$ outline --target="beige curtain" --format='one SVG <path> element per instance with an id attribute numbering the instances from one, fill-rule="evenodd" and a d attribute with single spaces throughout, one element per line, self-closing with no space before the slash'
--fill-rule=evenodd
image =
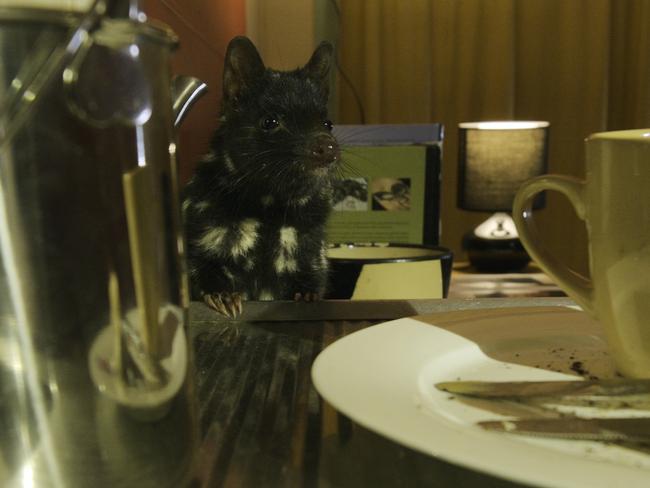
<path id="1" fill-rule="evenodd" d="M 650 126 L 650 0 L 344 0 L 339 2 L 341 17 L 339 53 L 342 66 L 361 96 L 366 123 L 405 123 L 442 122 L 446 127 L 443 170 L 442 244 L 451 247 L 461 260 L 460 243 L 462 234 L 487 217 L 456 209 L 457 124 L 462 121 L 501 119 L 550 120 L 549 172 L 580 176 L 584 174 L 584 138 L 592 132 Z M 540 225 L 552 251 L 559 253 L 578 271 L 587 272 L 585 229 L 562 196 L 550 194 L 546 209 L 540 212 Z M 340 81 L 339 123 L 360 123 L 360 113 L 349 86 Z"/>

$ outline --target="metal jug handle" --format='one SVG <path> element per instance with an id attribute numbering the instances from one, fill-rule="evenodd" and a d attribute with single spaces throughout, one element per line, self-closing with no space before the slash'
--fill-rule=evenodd
<path id="1" fill-rule="evenodd" d="M 57 73 L 61 72 L 85 44 L 91 32 L 106 13 L 109 0 L 96 0 L 91 7 L 81 18 L 78 25 L 69 35 L 66 41 L 57 47 L 38 70 L 35 76 L 27 83 L 23 85 L 22 79 L 15 79 L 11 86 L 18 87 L 9 97 L 4 109 L 0 115 L 0 147 L 10 142 L 13 137 L 29 119 L 35 107 L 41 99 L 40 95 L 49 84 L 55 81 Z"/>
<path id="2" fill-rule="evenodd" d="M 173 78 L 171 86 L 173 103 L 174 125 L 177 129 L 186 117 L 189 110 L 198 99 L 204 94 L 207 89 L 206 83 L 194 77 L 183 75 L 179 75 Z"/>

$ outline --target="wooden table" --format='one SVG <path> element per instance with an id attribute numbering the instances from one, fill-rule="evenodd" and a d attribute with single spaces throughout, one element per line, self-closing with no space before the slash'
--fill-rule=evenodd
<path id="1" fill-rule="evenodd" d="M 574 303 L 565 298 L 521 298 L 511 299 L 401 301 L 387 302 L 323 302 L 314 304 L 249 302 L 240 321 L 229 321 L 219 317 L 200 303 L 192 303 L 190 329 L 194 344 L 202 439 L 200 463 L 201 486 L 266 487 L 316 486 L 321 487 L 408 486 L 453 487 L 510 487 L 519 485 L 460 467 L 412 450 L 359 426 L 329 405 L 318 394 L 311 383 L 311 367 L 315 358 L 327 345 L 348 334 L 378 322 L 405 316 L 462 309 L 525 306 L 556 306 Z"/>

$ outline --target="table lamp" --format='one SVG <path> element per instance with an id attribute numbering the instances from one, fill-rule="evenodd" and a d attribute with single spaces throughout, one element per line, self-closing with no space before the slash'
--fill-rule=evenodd
<path id="1" fill-rule="evenodd" d="M 458 207 L 464 210 L 495 213 L 463 237 L 463 248 L 467 253 L 470 263 L 478 270 L 484 272 L 506 272 L 518 270 L 526 266 L 530 259 L 520 241 L 511 215 L 513 199 L 522 182 L 547 171 L 548 133 L 550 123 L 542 121 L 491 121 L 487 122 L 468 122 L 459 124 Z M 544 207 L 544 195 L 540 194 L 534 203 L 534 209 Z"/>

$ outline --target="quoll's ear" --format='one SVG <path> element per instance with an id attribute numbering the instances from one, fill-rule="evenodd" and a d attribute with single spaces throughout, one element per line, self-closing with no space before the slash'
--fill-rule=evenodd
<path id="1" fill-rule="evenodd" d="M 240 36 L 232 39 L 229 44 L 227 49 L 224 68 L 223 81 L 223 91 L 225 100 L 232 100 L 238 97 L 258 79 L 262 76 L 265 70 L 264 64 L 254 44 L 246 37 Z"/>
<path id="2" fill-rule="evenodd" d="M 309 77 L 316 80 L 322 84 L 325 89 L 328 87 L 328 76 L 334 50 L 332 44 L 323 40 L 316 49 L 304 69 L 305 69 Z"/>

